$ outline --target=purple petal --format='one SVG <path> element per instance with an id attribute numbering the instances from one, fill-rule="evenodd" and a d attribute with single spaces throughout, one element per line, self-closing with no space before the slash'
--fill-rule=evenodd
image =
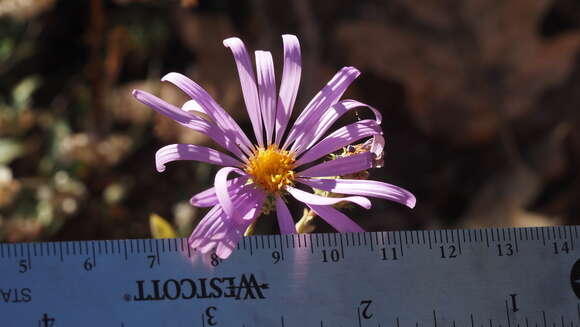
<path id="1" fill-rule="evenodd" d="M 286 148 L 299 137 L 307 131 L 309 127 L 313 122 L 309 121 L 309 117 L 314 113 L 321 111 L 323 112 L 336 103 L 344 93 L 348 87 L 361 73 L 354 67 L 343 67 L 327 84 L 311 101 L 302 112 L 299 116 L 291 129 L 289 134 L 284 144 L 283 148 Z"/>
<path id="2" fill-rule="evenodd" d="M 198 224 L 190 236 L 188 242 L 191 247 L 199 247 L 208 231 L 209 230 L 223 220 L 221 217 L 225 215 L 223 211 L 219 205 L 212 208 L 202 219 Z"/>
<path id="3" fill-rule="evenodd" d="M 258 194 L 257 197 L 251 197 L 245 200 L 244 205 L 240 206 L 241 219 L 234 219 L 242 222 L 237 224 L 231 223 L 225 223 L 223 227 L 215 231 L 211 238 L 214 239 L 218 236 L 223 235 L 217 244 L 216 253 L 222 259 L 229 257 L 239 241 L 243 236 L 249 225 L 255 221 L 261 212 L 261 210 L 265 197 Z"/>
<path id="4" fill-rule="evenodd" d="M 365 196 L 376 197 L 385 199 L 400 203 L 409 207 L 412 208 L 416 205 L 416 199 L 414 195 L 408 191 L 400 187 L 386 183 L 377 181 L 365 180 L 337 179 L 321 179 L 299 178 L 298 181 L 314 188 L 341 194 L 353 194 Z"/>
<path id="5" fill-rule="evenodd" d="M 136 99 L 160 113 L 172 119 L 182 125 L 204 134 L 211 138 L 218 144 L 242 159 L 246 157 L 237 146 L 231 146 L 234 144 L 231 139 L 226 136 L 221 129 L 206 120 L 166 102 L 163 100 L 153 95 L 141 90 L 133 90 L 132 94 Z"/>
<path id="6" fill-rule="evenodd" d="M 195 247 L 204 254 L 215 248 L 218 256 L 223 259 L 227 258 L 232 252 L 248 227 L 259 216 L 266 195 L 262 193 L 249 194 L 251 193 L 245 193 L 241 196 L 239 196 L 233 201 L 238 209 L 236 212 L 237 216 L 232 217 L 226 214 L 219 204 L 212 208 L 208 214 L 202 219 L 189 238 L 189 243 L 191 247 Z"/>
<path id="7" fill-rule="evenodd" d="M 197 101 L 193 100 L 187 100 L 181 107 L 181 109 L 187 111 L 192 111 L 205 114 L 207 115 L 207 113 L 204 109 Z"/>
<path id="8" fill-rule="evenodd" d="M 239 224 L 247 224 L 247 221 L 255 219 L 261 212 L 262 207 L 266 197 L 266 193 L 260 189 L 254 184 L 248 184 L 243 186 L 240 193 L 244 195 L 235 201 L 240 201 L 234 203 L 235 207 L 240 207 L 239 212 L 246 212 L 246 214 L 240 215 L 239 214 L 234 216 L 234 220 Z"/>
<path id="9" fill-rule="evenodd" d="M 320 205 L 333 205 L 342 202 L 351 202 L 356 204 L 366 209 L 370 209 L 372 205 L 370 201 L 367 198 L 359 196 L 340 197 L 327 197 L 321 196 L 303 191 L 286 185 L 286 190 L 294 197 L 298 200 L 302 202 L 307 204 Z"/>
<path id="10" fill-rule="evenodd" d="M 296 36 L 292 35 L 282 35 L 284 47 L 284 64 L 278 100 L 276 115 L 276 134 L 275 143 L 279 144 L 285 131 L 292 112 L 299 87 L 301 76 L 301 58 L 300 45 Z"/>
<path id="11" fill-rule="evenodd" d="M 371 142 L 371 147 L 370 152 L 374 154 L 375 155 L 375 159 L 379 160 L 383 158 L 384 154 L 385 138 L 381 135 L 374 135 Z"/>
<path id="12" fill-rule="evenodd" d="M 235 210 L 234 204 L 232 198 L 240 189 L 228 191 L 227 186 L 227 178 L 230 173 L 234 172 L 240 175 L 246 175 L 243 171 L 237 168 L 231 167 L 224 167 L 219 170 L 216 174 L 214 184 L 218 200 L 225 213 L 229 216 L 234 216 Z"/>
<path id="13" fill-rule="evenodd" d="M 255 51 L 257 75 L 259 96 L 260 106 L 266 134 L 266 141 L 268 145 L 271 144 L 275 120 L 276 114 L 276 85 L 273 62 L 271 53 L 266 51 Z"/>
<path id="14" fill-rule="evenodd" d="M 190 204 L 197 207 L 210 207 L 215 205 L 219 203 L 219 201 L 216 194 L 215 187 L 212 187 L 197 194 L 190 199 Z M 227 189 L 228 193 L 232 193 L 236 189 L 240 188 L 247 182 L 248 178 L 245 176 L 232 179 L 227 181 Z"/>
<path id="15" fill-rule="evenodd" d="M 173 84 L 179 88 L 190 97 L 194 100 L 202 107 L 204 112 L 216 123 L 218 128 L 230 139 L 235 141 L 234 145 L 230 143 L 227 149 L 231 151 L 230 147 L 239 147 L 248 155 L 252 153 L 253 146 L 252 144 L 240 127 L 230 115 L 199 85 L 187 77 L 178 73 L 173 72 L 164 76 L 161 80 L 169 82 Z"/>
<path id="16" fill-rule="evenodd" d="M 243 42 L 238 38 L 233 37 L 224 40 L 222 43 L 232 51 L 236 64 L 240 80 L 243 96 L 250 120 L 251 121 L 258 145 L 262 147 L 264 146 L 263 139 L 262 123 L 260 110 L 260 106 L 256 84 L 255 76 L 251 61 L 245 46 Z"/>
<path id="17" fill-rule="evenodd" d="M 307 120 L 308 122 L 304 134 L 297 139 L 293 147 L 298 156 L 304 151 L 313 146 L 341 116 L 350 110 L 364 106 L 368 107 L 374 114 L 376 122 L 379 126 L 382 120 L 382 116 L 378 110 L 366 104 L 353 100 L 344 100 L 323 111 L 313 112 Z"/>
<path id="18" fill-rule="evenodd" d="M 336 176 L 340 176 L 360 172 L 372 168 L 373 164 L 373 154 L 369 152 L 356 154 L 327 161 L 309 168 L 296 174 L 299 177 L 313 177 Z"/>
<path id="19" fill-rule="evenodd" d="M 203 253 L 207 253 L 216 248 L 216 254 L 221 258 L 225 259 L 230 256 L 239 241 L 243 235 L 246 227 L 229 222 L 225 213 L 218 204 L 202 219 L 191 235 L 188 240 L 190 246 Z"/>
<path id="20" fill-rule="evenodd" d="M 296 163 L 297 167 L 307 163 L 311 162 L 352 143 L 364 138 L 382 133 L 379 125 L 373 120 L 362 120 L 355 123 L 339 128 L 303 154 Z"/>
<path id="21" fill-rule="evenodd" d="M 321 206 L 317 205 L 307 204 L 314 212 L 339 232 L 343 233 L 346 232 L 365 232 L 362 228 L 348 217 L 339 211 L 329 206 Z"/>
<path id="22" fill-rule="evenodd" d="M 179 160 L 191 160 L 204 162 L 222 166 L 230 166 L 241 167 L 243 163 L 231 157 L 216 150 L 202 146 L 187 144 L 171 144 L 163 147 L 156 152 L 156 165 L 159 172 L 165 171 L 166 167 L 165 168 L 166 163 Z"/>
<path id="23" fill-rule="evenodd" d="M 282 234 L 296 234 L 296 228 L 291 214 L 284 201 L 280 196 L 276 196 L 276 209 L 277 219 L 281 235 Z"/>

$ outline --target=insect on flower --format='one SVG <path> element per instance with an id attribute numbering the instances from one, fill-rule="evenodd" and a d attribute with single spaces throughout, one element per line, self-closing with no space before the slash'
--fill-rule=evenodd
<path id="1" fill-rule="evenodd" d="M 256 141 L 251 141 L 228 113 L 199 85 L 179 73 L 169 73 L 161 80 L 172 83 L 192 98 L 180 108 L 144 91 L 133 90 L 136 99 L 183 125 L 206 135 L 226 150 L 228 154 L 203 146 L 188 144 L 172 144 L 159 149 L 156 154 L 156 165 L 159 172 L 164 171 L 167 163 L 179 160 L 194 160 L 224 166 L 216 173 L 214 186 L 192 197 L 189 203 L 199 207 L 212 207 L 195 229 L 189 239 L 189 245 L 205 253 L 214 249 L 219 257 L 228 258 L 247 228 L 257 219 L 266 201 L 273 201 L 281 234 L 296 233 L 296 227 L 285 200 L 290 196 L 303 203 L 339 232 L 362 232 L 361 227 L 333 206 L 341 202 L 351 202 L 367 209 L 371 207 L 370 197 L 377 197 L 401 203 L 412 208 L 416 201 L 411 193 L 399 187 L 382 182 L 344 177 L 372 168 L 381 152 L 384 141 L 380 127 L 381 115 L 378 110 L 356 100 L 339 100 L 347 88 L 361 73 L 353 67 L 343 67 L 310 102 L 300 114 L 292 126 L 287 131 L 301 77 L 301 55 L 298 39 L 292 35 L 283 35 L 284 61 L 280 90 L 276 93 L 276 83 L 271 52 L 255 51 L 256 74 L 244 43 L 239 38 L 228 38 L 222 43 L 232 51 L 240 79 L 243 96 Z M 347 111 L 366 106 L 374 113 L 374 119 L 363 119 L 338 129 L 327 135 L 329 128 Z M 357 147 L 366 150 L 356 151 L 344 156 L 335 156 L 334 160 L 318 162 L 330 154 L 356 142 L 368 138 L 379 141 L 371 145 Z M 322 196 L 299 189 L 298 184 L 307 189 L 320 190 L 345 196 Z"/>

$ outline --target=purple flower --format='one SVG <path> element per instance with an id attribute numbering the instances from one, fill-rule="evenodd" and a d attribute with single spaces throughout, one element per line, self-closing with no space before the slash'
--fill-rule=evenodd
<path id="1" fill-rule="evenodd" d="M 157 171 L 163 172 L 167 163 L 179 160 L 193 160 L 224 166 L 216 173 L 214 186 L 192 197 L 190 201 L 193 206 L 212 208 L 195 229 L 189 239 L 190 245 L 205 253 L 215 248 L 218 256 L 224 258 L 229 256 L 249 225 L 253 223 L 260 214 L 265 201 L 271 201 L 275 208 L 281 233 L 296 233 L 294 222 L 284 199 L 291 196 L 305 204 L 319 216 L 340 232 L 357 232 L 363 229 L 333 206 L 346 200 L 368 209 L 372 206 L 367 196 L 392 200 L 413 208 L 417 199 L 409 192 L 399 187 L 378 181 L 338 178 L 370 169 L 381 154 L 384 141 L 380 127 L 381 115 L 376 109 L 355 100 L 340 100 L 343 94 L 360 72 L 352 67 L 343 67 L 310 102 L 289 129 L 288 128 L 301 77 L 301 57 L 298 39 L 292 35 L 283 35 L 284 61 L 280 90 L 277 95 L 273 61 L 270 51 L 255 51 L 256 75 L 249 55 L 242 41 L 237 38 L 229 38 L 223 42 L 233 53 L 239 74 L 243 96 L 253 130 L 256 142 L 251 141 L 227 112 L 198 84 L 178 73 L 169 73 L 161 80 L 171 82 L 193 99 L 180 108 L 144 91 L 133 90 L 136 99 L 183 125 L 208 136 L 231 154 L 226 154 L 207 147 L 188 144 L 174 144 L 163 147 L 156 154 Z M 365 119 L 340 128 L 327 135 L 329 129 L 344 113 L 359 107 L 367 107 L 374 113 L 375 119 Z M 357 151 L 350 155 L 319 163 L 320 159 L 353 143 L 368 138 L 372 138 L 367 151 Z M 325 197 L 298 189 L 297 183 L 309 188 L 347 195 L 343 197 Z"/>

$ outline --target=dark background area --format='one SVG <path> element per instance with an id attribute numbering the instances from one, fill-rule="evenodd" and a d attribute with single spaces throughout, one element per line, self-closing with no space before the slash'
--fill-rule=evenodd
<path id="1" fill-rule="evenodd" d="M 279 79 L 281 75 L 282 33 L 297 34 L 302 46 L 303 76 L 294 113 L 299 112 L 341 66 L 354 66 L 363 72 L 345 95 L 379 108 L 384 116 L 383 130 L 387 141 L 385 167 L 371 171 L 372 178 L 405 187 L 417 195 L 418 203 L 414 210 L 383 200 L 374 200 L 371 211 L 353 211 L 348 214 L 368 230 L 414 229 L 499 226 L 532 226 L 579 223 L 580 203 L 580 2 L 571 0 L 549 0 L 387 1 L 194 1 L 105 1 L 5 0 L 0 2 L 0 241 L 60 240 L 149 237 L 148 216 L 158 212 L 186 236 L 206 211 L 190 207 L 187 201 L 192 195 L 212 185 L 215 167 L 189 162 L 174 163 L 162 174 L 155 172 L 154 153 L 161 146 L 172 143 L 212 144 L 208 138 L 182 127 L 134 100 L 129 92 L 135 88 L 147 90 L 178 106 L 188 99 L 177 89 L 158 80 L 169 71 L 182 72 L 198 82 L 249 131 L 234 60 L 221 41 L 230 36 L 240 36 L 251 50 L 272 50 Z M 317 231 L 330 230 L 321 223 Z"/>

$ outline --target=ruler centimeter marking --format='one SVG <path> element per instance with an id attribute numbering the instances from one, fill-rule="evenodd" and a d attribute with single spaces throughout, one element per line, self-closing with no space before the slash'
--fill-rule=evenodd
<path id="1" fill-rule="evenodd" d="M 221 261 L 215 254 L 203 255 L 188 246 L 186 239 L 140 239 L 38 243 L 0 244 L 0 325 L 41 327 L 104 326 L 177 326 L 405 326 L 540 327 L 580 327 L 580 261 L 575 249 L 579 226 L 371 232 L 338 234 L 264 235 L 242 238 L 229 259 Z"/>
<path id="2" fill-rule="evenodd" d="M 431 237 L 432 230 L 427 231 L 371 232 L 341 234 L 335 233 L 288 235 L 261 235 L 243 238 L 237 249 L 251 252 L 255 249 L 292 248 L 361 247 L 368 246 L 370 251 L 374 251 L 374 247 L 380 246 L 391 245 L 391 236 L 393 245 L 399 245 L 408 248 L 418 245 L 428 244 L 432 250 Z M 132 254 L 181 252 L 187 251 L 187 239 L 135 239 L 91 241 L 75 241 L 32 243 L 0 243 L 0 259 L 16 257 L 35 257 L 56 256 L 65 257 L 86 254 L 92 254 L 100 256 L 127 253 L 126 257 Z M 439 240 L 435 234 L 433 244 L 455 244 L 460 245 L 464 243 L 472 244 L 481 242 L 477 237 L 477 233 L 483 232 L 487 234 L 487 229 L 480 230 L 440 230 Z M 533 232 L 540 231 L 543 236 L 545 227 L 531 227 L 511 229 L 493 229 L 497 236 L 485 243 L 514 241 L 514 245 L 521 241 L 534 241 Z M 570 240 L 570 250 L 574 250 L 575 242 L 578 237 L 578 226 L 558 226 L 558 232 L 550 226 L 552 236 L 542 237 L 542 242 L 558 240 Z M 499 235 L 499 230 L 503 230 L 503 235 Z M 458 234 L 463 232 L 463 238 Z M 313 234 L 316 240 L 312 240 Z M 443 235 L 447 235 L 443 241 Z M 386 236 L 388 241 L 384 241 Z"/>

